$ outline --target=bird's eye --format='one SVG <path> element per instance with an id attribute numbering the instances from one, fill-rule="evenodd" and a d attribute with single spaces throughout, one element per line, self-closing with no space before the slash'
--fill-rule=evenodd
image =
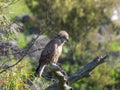
<path id="1" fill-rule="evenodd" d="M 67 39 L 65 38 L 67 37 L 63 36 L 64 39 Z"/>
<path id="2" fill-rule="evenodd" d="M 60 37 L 60 35 L 58 34 L 55 35 L 58 37 Z"/>

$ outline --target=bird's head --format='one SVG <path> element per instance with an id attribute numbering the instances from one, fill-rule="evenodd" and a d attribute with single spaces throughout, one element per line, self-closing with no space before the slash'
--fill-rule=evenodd
<path id="1" fill-rule="evenodd" d="M 67 32 L 65 31 L 61 31 L 57 34 L 57 38 L 58 38 L 63 42 L 65 42 L 69 40 L 69 36 Z"/>

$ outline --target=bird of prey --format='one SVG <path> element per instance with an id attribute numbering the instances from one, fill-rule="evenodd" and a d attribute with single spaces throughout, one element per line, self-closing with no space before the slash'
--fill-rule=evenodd
<path id="1" fill-rule="evenodd" d="M 44 69 L 46 66 L 47 65 L 50 63 L 52 63 L 56 64 L 60 55 L 61 55 L 62 49 L 63 46 L 66 41 L 68 41 L 69 37 L 68 33 L 65 31 L 61 31 L 49 42 L 48 43 L 45 47 L 41 53 L 40 59 L 39 60 L 39 64 L 36 70 L 35 75 L 36 76 L 40 76 L 40 78 L 42 74 Z"/>

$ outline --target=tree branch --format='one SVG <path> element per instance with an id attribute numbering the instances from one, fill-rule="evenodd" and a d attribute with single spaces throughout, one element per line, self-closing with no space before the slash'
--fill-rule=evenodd
<path id="1" fill-rule="evenodd" d="M 51 64 L 50 68 L 57 78 L 58 79 L 55 83 L 54 85 L 50 86 L 44 90 L 73 90 L 72 87 L 69 86 L 68 83 L 67 77 L 62 73 L 64 73 L 62 69 L 57 65 L 55 64 Z"/>
<path id="2" fill-rule="evenodd" d="M 46 88 L 45 90 L 74 90 L 67 84 L 71 84 L 81 79 L 82 78 L 90 76 L 90 73 L 94 68 L 103 63 L 107 61 L 105 59 L 109 56 L 107 55 L 103 57 L 102 56 L 98 57 L 96 57 L 96 58 L 81 69 L 76 72 L 76 73 L 72 75 L 67 78 L 66 77 L 60 69 L 55 69 L 58 67 L 54 68 L 52 66 L 51 70 L 52 69 L 58 79 L 58 82 L 56 82 L 52 85 Z"/>
<path id="3" fill-rule="evenodd" d="M 103 57 L 102 56 L 94 58 L 93 61 L 92 61 L 85 66 L 74 74 L 70 76 L 68 80 L 70 84 L 71 84 L 84 77 L 89 77 L 90 75 L 90 73 L 94 68 L 103 63 L 106 62 L 106 58 L 109 56 L 107 55 Z"/>
<path id="4" fill-rule="evenodd" d="M 15 66 L 23 60 L 23 59 L 28 53 L 30 49 L 38 38 L 39 38 L 39 34 L 35 39 L 33 39 L 31 43 L 29 43 L 31 44 L 27 46 L 29 46 L 25 51 L 25 52 L 21 58 L 15 63 L 13 65 L 7 66 L 1 71 L 0 72 L 1 73 L 2 73 L 11 68 Z"/>

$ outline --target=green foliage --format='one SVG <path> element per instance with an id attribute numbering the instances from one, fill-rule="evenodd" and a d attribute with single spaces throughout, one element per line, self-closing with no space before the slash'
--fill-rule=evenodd
<path id="1" fill-rule="evenodd" d="M 19 31 L 18 28 L 14 28 L 17 27 L 17 24 L 12 26 L 13 22 L 10 21 L 18 15 L 18 14 L 22 14 L 20 15 L 30 13 L 30 11 L 24 1 L 25 0 L 8 0 L 10 1 L 6 0 L 1 0 L 0 3 L 0 29 L 1 35 L 0 36 L 0 40 L 6 40 L 14 38 L 15 35 L 14 34 Z M 21 6 L 22 4 L 22 8 Z"/>
<path id="2" fill-rule="evenodd" d="M 19 0 L 19 1 L 14 4 L 13 3 L 10 7 L 9 5 L 9 8 L 6 9 L 9 11 L 9 14 L 7 14 L 8 18 L 9 16 L 11 20 L 12 19 L 16 17 L 14 16 L 27 14 L 29 13 L 30 14 L 31 13 L 29 9 L 25 3 L 25 1 L 23 0 Z M 21 7 L 21 5 L 22 5 L 22 6 Z"/>
<path id="3" fill-rule="evenodd" d="M 0 75 L 0 82 L 1 80 L 0 84 L 3 86 L 2 90 L 31 90 L 25 82 L 25 80 L 29 79 L 31 77 L 29 76 L 33 74 L 33 72 L 31 70 L 32 68 L 30 63 L 29 60 L 24 60 L 20 63 L 18 64 L 20 65 L 18 65 L 13 68 L 12 69 L 12 70 L 7 71 L 7 72 Z M 15 60 L 14 62 L 16 62 Z"/>
<path id="4" fill-rule="evenodd" d="M 27 43 L 26 36 L 22 33 L 17 33 L 16 38 L 18 45 L 23 48 L 24 47 L 26 46 L 28 42 Z"/>
<path id="5" fill-rule="evenodd" d="M 24 1 L 25 0 L 8 0 L 10 1 L 5 0 L 1 0 L 0 3 L 0 15 L 1 13 L 4 17 L 4 15 L 10 18 L 11 19 L 12 19 L 19 14 L 26 14 L 30 13 L 30 11 L 26 5 Z M 22 5 L 22 6 L 21 7 L 21 5 Z"/>
<path id="6" fill-rule="evenodd" d="M 40 18 L 39 19 L 44 21 L 46 25 L 46 29 L 49 30 L 49 29 L 54 31 L 58 31 L 62 29 L 64 29 L 70 33 L 70 35 L 75 41 L 79 41 L 83 38 L 87 36 L 87 32 L 88 33 L 98 28 L 98 25 L 110 22 L 110 15 L 112 12 L 115 4 L 119 2 L 119 0 L 111 1 L 113 0 L 107 0 L 103 1 L 99 0 L 98 1 L 94 0 L 73 0 L 75 1 L 71 0 L 44 0 L 25 0 L 32 13 L 36 16 Z M 49 35 L 53 35 L 52 33 L 48 32 Z"/>
<path id="7" fill-rule="evenodd" d="M 112 41 L 114 42 L 109 42 L 108 47 L 110 51 L 120 51 L 120 43 L 116 41 Z"/>
<path id="8" fill-rule="evenodd" d="M 106 89 L 104 90 L 108 90 L 110 89 L 106 88 L 107 85 L 111 85 L 113 87 L 115 83 L 116 85 L 116 79 L 115 81 L 114 77 L 115 76 L 111 77 L 111 70 L 114 71 L 114 69 L 112 69 L 112 67 L 106 64 L 102 65 L 101 65 L 94 70 L 93 71 L 91 74 L 91 77 L 82 79 L 83 80 L 78 81 L 71 86 L 75 87 L 76 90 L 87 90 L 85 89 L 90 90 L 97 90 L 95 89 L 100 90 Z"/>

